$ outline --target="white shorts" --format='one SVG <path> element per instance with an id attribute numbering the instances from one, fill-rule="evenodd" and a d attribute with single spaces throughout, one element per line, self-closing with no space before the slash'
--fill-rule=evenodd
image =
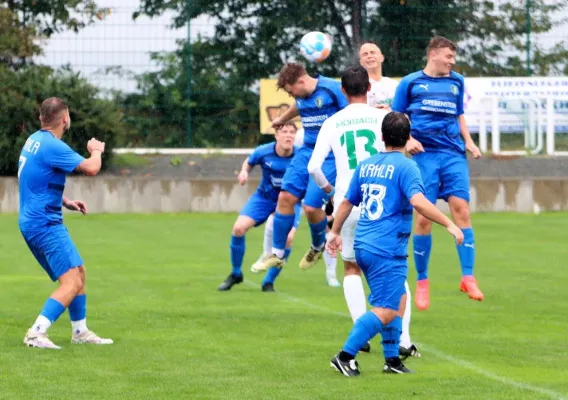
<path id="1" fill-rule="evenodd" d="M 360 216 L 360 211 L 359 207 L 353 207 L 351 212 L 344 223 L 341 232 L 342 245 L 341 256 L 344 261 L 352 262 L 356 262 L 354 248 L 354 239 L 356 227 Z M 334 211 L 333 215 L 335 219 L 336 212 L 344 197 L 341 195 L 334 197 Z"/>

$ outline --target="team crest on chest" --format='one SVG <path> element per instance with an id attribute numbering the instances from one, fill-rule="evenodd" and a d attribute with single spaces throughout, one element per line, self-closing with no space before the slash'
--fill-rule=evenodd
<path id="1" fill-rule="evenodd" d="M 323 98 L 321 97 L 319 97 L 315 99 L 315 103 L 318 108 L 321 108 L 323 105 Z"/>
<path id="2" fill-rule="evenodd" d="M 451 88 L 451 92 L 455 95 L 458 95 L 459 90 L 458 89 L 456 85 L 451 85 L 450 88 Z"/>

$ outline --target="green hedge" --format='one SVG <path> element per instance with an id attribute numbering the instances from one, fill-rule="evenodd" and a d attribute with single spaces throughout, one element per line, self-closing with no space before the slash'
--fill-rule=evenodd
<path id="1" fill-rule="evenodd" d="M 86 145 L 88 140 L 94 137 L 106 143 L 106 150 L 103 156 L 103 168 L 109 163 L 114 145 L 118 137 L 124 134 L 123 116 L 119 108 L 112 101 L 103 99 L 98 89 L 77 74 L 65 68 L 55 71 L 46 67 L 31 65 L 16 71 L 0 66 L 0 138 L 0 175 L 16 175 L 19 153 L 28 136 L 40 128 L 39 117 L 39 107 L 42 101 L 49 97 L 61 97 L 69 104 L 72 123 L 70 129 L 62 139 L 76 151 L 84 156 L 88 156 Z"/>

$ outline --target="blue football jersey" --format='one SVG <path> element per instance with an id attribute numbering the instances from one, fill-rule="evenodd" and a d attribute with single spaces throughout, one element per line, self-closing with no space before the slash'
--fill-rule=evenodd
<path id="1" fill-rule="evenodd" d="M 28 138 L 20 154 L 18 168 L 19 192 L 20 201 L 19 212 L 19 225 L 21 230 L 35 230 L 49 225 L 62 223 L 62 202 L 66 179 L 66 174 L 73 172 L 84 159 L 61 140 L 57 138 L 49 131 L 39 130 Z"/>
<path id="2" fill-rule="evenodd" d="M 309 97 L 296 99 L 296 104 L 304 130 L 304 145 L 313 149 L 315 145 L 319 131 L 324 121 L 331 116 L 348 105 L 348 102 L 341 90 L 341 83 L 333 79 L 321 76 L 318 76 L 318 80 L 316 88 Z"/>
<path id="3" fill-rule="evenodd" d="M 407 256 L 408 241 L 411 234 L 413 209 L 410 203 L 410 198 L 416 194 L 425 192 L 417 164 L 412 160 L 407 158 L 400 152 L 386 152 L 377 154 L 361 162 L 355 170 L 347 193 L 345 198 L 352 204 L 360 207 L 361 214 L 356 229 L 354 243 L 354 249 L 362 249 L 385 257 L 398 258 Z"/>
<path id="4" fill-rule="evenodd" d="M 262 193 L 265 197 L 272 199 L 276 202 L 281 189 L 282 179 L 287 168 L 295 154 L 297 147 L 294 146 L 294 150 L 290 156 L 286 157 L 279 156 L 276 152 L 276 142 L 272 142 L 264 145 L 258 146 L 248 158 L 248 164 L 252 166 L 260 165 L 262 170 L 262 177 L 257 190 Z"/>
<path id="5" fill-rule="evenodd" d="M 449 77 L 430 77 L 422 71 L 418 71 L 403 78 L 397 88 L 392 106 L 393 111 L 405 113 L 409 116 L 411 123 L 411 135 L 422 144 L 425 150 L 465 153 L 465 146 L 461 137 L 458 117 L 463 114 L 464 84 L 463 76 L 452 71 Z"/>

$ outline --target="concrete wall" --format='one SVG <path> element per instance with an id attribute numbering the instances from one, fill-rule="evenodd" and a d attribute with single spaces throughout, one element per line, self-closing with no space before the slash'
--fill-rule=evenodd
<path id="1" fill-rule="evenodd" d="M 169 212 L 238 212 L 250 195 L 255 190 L 258 180 L 252 180 L 244 187 L 239 186 L 234 179 L 164 179 L 133 177 L 108 177 L 103 176 L 95 178 L 75 177 L 68 179 L 65 194 L 68 198 L 85 200 L 91 213 L 127 213 L 131 212 L 146 213 Z M 476 178 L 471 181 L 471 207 L 473 212 L 513 211 L 522 212 L 568 210 L 568 178 Z M 18 212 L 18 187 L 16 178 L 0 178 L 0 213 Z M 440 209 L 446 211 L 447 207 L 445 203 L 439 202 Z"/>

